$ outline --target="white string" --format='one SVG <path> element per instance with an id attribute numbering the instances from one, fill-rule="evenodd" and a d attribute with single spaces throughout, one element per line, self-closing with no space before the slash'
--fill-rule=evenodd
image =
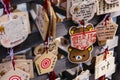
<path id="1" fill-rule="evenodd" d="M 12 48 L 10 48 L 10 54 L 12 66 L 13 70 L 14 68 L 13 63 L 12 62 L 14 58 L 14 53 Z"/>
<path id="2" fill-rule="evenodd" d="M 79 66 L 82 70 L 83 72 L 83 66 L 81 62 L 79 65 Z"/>
<path id="3" fill-rule="evenodd" d="M 10 53 L 11 61 L 13 58 L 13 54 L 14 56 L 13 51 L 13 50 L 14 49 L 10 48 Z"/>

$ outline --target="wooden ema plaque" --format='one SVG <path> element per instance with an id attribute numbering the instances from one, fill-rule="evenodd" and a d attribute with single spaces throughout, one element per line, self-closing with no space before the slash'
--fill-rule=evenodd
<path id="1" fill-rule="evenodd" d="M 20 60 L 15 60 L 15 70 L 17 68 L 26 72 L 26 73 L 30 74 L 30 78 L 34 78 L 33 65 L 33 61 L 31 60 L 26 60 L 20 59 L 22 60 L 18 59 Z M 12 65 L 10 61 L 9 62 L 1 63 L 0 66 L 0 77 L 1 77 L 7 73 L 8 71 L 12 69 Z"/>
<path id="2" fill-rule="evenodd" d="M 82 20 L 88 21 L 92 19 L 93 18 L 95 13 L 96 13 L 96 5 L 95 1 L 87 2 L 87 0 L 85 4 L 83 3 L 84 1 L 81 3 L 72 5 L 71 9 L 70 7 L 70 12 L 72 15 L 72 20 L 76 21 L 78 23 Z"/>
<path id="3" fill-rule="evenodd" d="M 94 45 L 92 44 L 96 42 L 96 30 L 95 32 L 94 28 L 92 24 L 87 24 L 84 28 L 85 31 L 83 33 L 83 27 L 77 27 L 79 28 L 73 27 L 69 30 L 69 31 L 71 38 L 71 45 L 76 48 L 82 50 L 88 49 L 87 48 L 92 45 Z"/>
<path id="4" fill-rule="evenodd" d="M 52 36 L 54 40 L 56 37 L 56 26 L 57 18 L 55 13 L 51 5 L 50 0 L 47 0 L 48 7 L 47 11 L 49 18 L 50 16 L 49 21 L 50 19 L 48 32 L 48 37 Z"/>
<path id="5" fill-rule="evenodd" d="M 104 41 L 109 39 L 113 39 L 113 37 L 114 37 L 117 30 L 118 26 L 117 24 L 110 20 L 108 21 L 110 22 L 106 23 L 106 26 L 104 22 L 105 21 L 103 21 L 96 26 L 95 28 L 97 32 L 97 37 L 99 41 Z"/>
<path id="6" fill-rule="evenodd" d="M 49 24 L 48 14 L 47 16 L 46 10 L 40 5 L 37 5 L 38 9 L 37 10 L 37 16 L 36 20 L 35 20 L 39 31 L 44 41 L 46 38 Z"/>
<path id="7" fill-rule="evenodd" d="M 11 15 L 13 19 L 23 16 L 25 16 L 27 23 L 28 33 L 32 33 L 31 32 L 30 26 L 29 19 L 28 15 L 29 17 L 28 12 L 13 12 L 15 13 L 11 13 Z M 0 16 L 0 24 L 3 23 L 5 23 L 9 21 L 9 19 L 7 15 L 2 15 L 4 16 Z"/>
<path id="8" fill-rule="evenodd" d="M 84 50 L 88 48 L 89 46 L 94 45 L 92 44 L 96 42 L 96 31 L 92 31 L 90 32 L 85 32 L 85 35 L 82 34 L 84 33 L 78 34 L 76 34 L 71 36 L 72 46 L 81 50 Z"/>
<path id="9" fill-rule="evenodd" d="M 25 41 L 27 37 L 30 32 L 30 26 L 28 17 L 28 13 L 26 12 L 18 12 L 14 13 L 11 13 L 12 19 L 13 20 L 9 20 L 7 15 L 0 17 L 0 34 L 1 40 L 0 38 L 1 43 L 4 47 L 9 48 L 14 47 L 20 44 Z"/>
<path id="10" fill-rule="evenodd" d="M 48 52 L 47 54 L 46 52 L 38 58 L 35 62 L 36 67 L 39 75 L 51 72 L 51 70 L 52 72 L 54 68 L 57 60 L 57 56 L 52 53 Z"/>
<path id="11" fill-rule="evenodd" d="M 19 69 L 14 70 L 12 69 L 5 74 L 5 75 L 0 78 L 0 80 L 30 80 L 30 75 L 27 73 Z"/>
<path id="12" fill-rule="evenodd" d="M 33 63 L 33 61 L 31 60 L 15 60 L 15 67 L 20 69 L 30 74 L 30 78 L 34 78 Z"/>

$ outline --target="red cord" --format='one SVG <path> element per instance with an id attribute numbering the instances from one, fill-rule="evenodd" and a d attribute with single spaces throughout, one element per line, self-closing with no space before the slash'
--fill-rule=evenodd
<path id="1" fill-rule="evenodd" d="M 105 50 L 104 59 L 102 60 L 105 60 L 106 59 L 108 54 L 109 54 L 108 49 L 107 47 Z"/>
<path id="2" fill-rule="evenodd" d="M 48 7 L 47 0 L 44 0 L 43 6 L 45 10 L 46 8 L 46 11 Z"/>
<path id="3" fill-rule="evenodd" d="M 15 63 L 14 59 L 16 58 L 13 57 L 12 62 L 13 68 L 15 71 Z"/>
<path id="4" fill-rule="evenodd" d="M 110 16 L 108 15 L 105 20 L 105 26 L 107 26 L 107 21 L 109 21 Z"/>
<path id="5" fill-rule="evenodd" d="M 48 7 L 47 0 L 44 0 L 43 6 L 45 10 L 46 8 L 46 11 Z M 53 0 L 50 0 L 51 5 L 53 5 Z"/>
<path id="6" fill-rule="evenodd" d="M 51 73 L 50 71 L 49 80 L 55 80 L 56 79 L 56 75 L 54 71 L 52 71 Z"/>
<path id="7" fill-rule="evenodd" d="M 105 80 L 105 75 L 103 76 L 98 79 L 99 80 Z"/>
<path id="8" fill-rule="evenodd" d="M 84 29 L 85 22 L 86 21 L 82 20 L 81 19 L 80 24 L 83 25 L 83 35 L 85 35 L 85 27 Z"/>

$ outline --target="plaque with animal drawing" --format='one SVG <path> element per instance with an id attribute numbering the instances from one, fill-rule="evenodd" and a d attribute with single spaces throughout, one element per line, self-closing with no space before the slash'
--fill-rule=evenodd
<path id="1" fill-rule="evenodd" d="M 93 46 L 91 46 L 85 50 L 80 50 L 75 48 L 71 46 L 69 46 L 68 49 L 69 55 L 68 53 L 68 58 L 70 62 L 75 63 L 79 63 L 77 64 L 87 62 L 90 58 L 91 57 L 91 53 L 93 49 Z"/>
<path id="2" fill-rule="evenodd" d="M 93 45 L 96 41 L 96 30 L 95 32 L 94 28 L 92 24 L 85 24 L 87 25 L 83 27 L 85 28 L 81 27 L 74 27 L 76 26 L 71 27 L 69 31 L 71 42 L 71 46 L 78 49 L 83 50 L 87 49 L 89 46 Z"/>

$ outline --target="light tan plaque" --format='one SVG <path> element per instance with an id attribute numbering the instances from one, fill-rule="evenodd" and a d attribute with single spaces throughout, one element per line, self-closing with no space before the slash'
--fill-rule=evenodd
<path id="1" fill-rule="evenodd" d="M 0 80 L 30 80 L 30 75 L 27 73 L 19 69 L 14 70 L 12 69 L 5 74 L 5 75 L 0 78 Z"/>
<path id="2" fill-rule="evenodd" d="M 33 69 L 33 61 L 31 60 L 25 60 L 21 59 L 23 60 L 15 60 L 15 69 L 18 68 L 28 73 L 29 75 L 30 73 L 30 78 L 34 78 L 34 76 L 33 72 L 34 74 Z M 12 66 L 11 62 L 9 61 L 10 62 L 1 63 L 0 66 L 0 77 L 7 73 L 9 70 L 13 69 Z"/>
<path id="3" fill-rule="evenodd" d="M 108 22 L 107 24 L 106 22 L 106 26 L 104 20 L 98 24 L 95 28 L 97 32 L 97 37 L 99 41 L 104 41 L 109 39 L 113 39 L 114 35 L 115 36 L 118 26 L 117 24 L 110 19 Z"/>
<path id="4" fill-rule="evenodd" d="M 33 61 L 31 60 L 15 60 L 15 67 L 20 69 L 30 74 L 30 78 L 34 78 L 33 63 Z"/>
<path id="5" fill-rule="evenodd" d="M 38 58 L 35 62 L 36 67 L 39 75 L 51 72 L 51 70 L 52 72 L 54 68 L 57 60 L 57 56 L 52 53 L 48 52 L 47 54 L 46 52 Z"/>
<path id="6" fill-rule="evenodd" d="M 38 5 L 37 13 L 37 17 L 36 20 L 35 20 L 40 33 L 44 41 L 46 38 L 49 24 L 49 20 L 46 12 L 44 8 L 40 5 Z"/>
<path id="7" fill-rule="evenodd" d="M 51 34 L 53 38 L 56 38 L 56 25 L 57 19 L 54 11 L 51 5 L 50 0 L 47 1 L 48 7 L 47 11 L 49 16 L 50 16 L 50 21 L 49 26 L 48 35 L 50 38 Z"/>

